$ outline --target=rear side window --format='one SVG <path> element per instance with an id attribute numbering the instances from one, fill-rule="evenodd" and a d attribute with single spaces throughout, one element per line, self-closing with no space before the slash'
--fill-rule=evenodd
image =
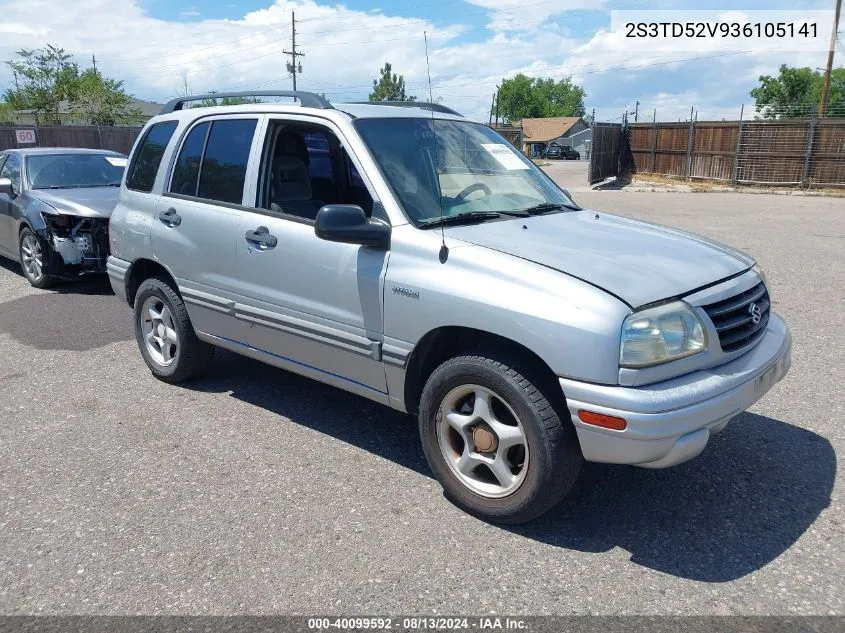
<path id="1" fill-rule="evenodd" d="M 177 121 L 168 121 L 152 125 L 147 131 L 132 158 L 127 177 L 126 186 L 130 189 L 143 192 L 151 192 L 165 150 L 177 126 Z"/>
<path id="2" fill-rule="evenodd" d="M 209 126 L 207 122 L 199 125 L 192 129 L 185 139 L 176 162 L 169 191 L 173 193 L 192 196 L 197 196 L 198 180 L 203 150 Z"/>
<path id="3" fill-rule="evenodd" d="M 255 119 L 228 119 L 214 121 L 209 132 L 199 177 L 198 197 L 205 199 L 239 204 L 242 202 L 247 166 L 257 122 Z"/>

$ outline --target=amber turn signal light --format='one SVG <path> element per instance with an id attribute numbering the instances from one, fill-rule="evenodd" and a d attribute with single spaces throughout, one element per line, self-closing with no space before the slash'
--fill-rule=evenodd
<path id="1" fill-rule="evenodd" d="M 615 430 L 623 430 L 627 427 L 627 423 L 625 419 L 584 410 L 579 410 L 578 415 L 579 419 L 584 423 L 604 428 Z"/>

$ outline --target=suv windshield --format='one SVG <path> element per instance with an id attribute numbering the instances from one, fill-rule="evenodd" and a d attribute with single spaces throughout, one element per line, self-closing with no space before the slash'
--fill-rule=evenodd
<path id="1" fill-rule="evenodd" d="M 356 119 L 356 127 L 411 220 L 418 224 L 438 218 L 442 210 L 445 217 L 468 213 L 521 211 L 543 204 L 574 206 L 573 202 L 538 168 L 498 134 L 485 125 L 466 121 L 415 118 L 369 119 Z"/>
<path id="2" fill-rule="evenodd" d="M 71 188 L 86 187 L 119 186 L 127 160 L 124 156 L 117 155 L 95 154 L 81 153 L 77 154 L 40 154 L 27 157 L 27 174 L 31 189 Z"/>

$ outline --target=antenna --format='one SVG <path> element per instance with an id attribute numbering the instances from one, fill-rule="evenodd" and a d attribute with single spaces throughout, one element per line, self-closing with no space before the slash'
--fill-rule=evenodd
<path id="1" fill-rule="evenodd" d="M 445 233 L 442 221 L 443 217 L 442 192 L 440 188 L 440 183 L 439 176 L 437 172 L 437 155 L 438 149 L 437 136 L 435 124 L 434 110 L 431 109 L 432 130 L 434 141 L 434 151 L 433 164 L 435 179 L 437 185 L 437 189 L 439 212 L 439 217 L 441 221 L 441 236 L 442 244 L 439 253 L 439 262 L 444 263 L 448 260 L 449 250 L 445 242 Z M 427 40 L 427 34 L 424 30 L 424 35 L 426 59 L 428 82 L 430 102 L 434 103 L 431 82 L 429 58 Z"/>

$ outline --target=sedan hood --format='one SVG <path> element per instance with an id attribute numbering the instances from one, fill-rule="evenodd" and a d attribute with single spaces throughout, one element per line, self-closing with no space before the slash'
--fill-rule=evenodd
<path id="1" fill-rule="evenodd" d="M 120 189 L 116 187 L 92 187 L 88 188 L 49 189 L 36 189 L 29 192 L 31 196 L 54 208 L 58 213 L 83 217 L 99 218 L 108 219 L 111 215 L 117 201 Z"/>
<path id="2" fill-rule="evenodd" d="M 609 292 L 635 307 L 678 296 L 742 272 L 755 264 L 752 258 L 730 247 L 686 232 L 596 211 L 583 210 L 448 228 L 445 233 L 453 238 L 529 260 L 586 281 Z"/>

